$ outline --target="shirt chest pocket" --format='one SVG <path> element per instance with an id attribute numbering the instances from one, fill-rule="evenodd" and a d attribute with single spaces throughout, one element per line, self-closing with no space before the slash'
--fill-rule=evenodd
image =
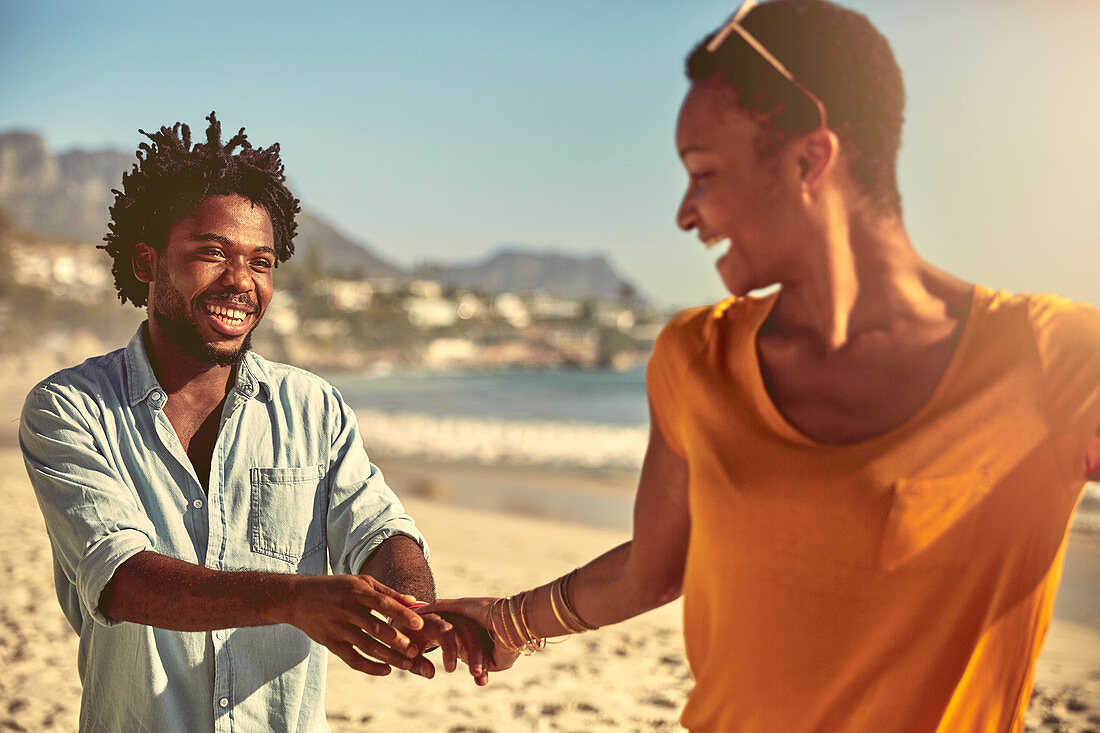
<path id="1" fill-rule="evenodd" d="M 302 467 L 254 468 L 250 470 L 251 498 L 249 516 L 250 547 L 252 551 L 296 565 L 304 558 L 322 549 L 325 545 L 325 519 L 327 508 L 327 495 L 323 467 L 318 466 Z"/>
<path id="2" fill-rule="evenodd" d="M 977 514 L 991 487 L 988 477 L 981 470 L 964 474 L 937 478 L 902 478 L 895 481 L 891 507 L 884 529 L 879 550 L 879 565 L 891 572 L 902 568 L 951 567 L 963 566 L 970 560 L 971 545 L 979 525 Z"/>

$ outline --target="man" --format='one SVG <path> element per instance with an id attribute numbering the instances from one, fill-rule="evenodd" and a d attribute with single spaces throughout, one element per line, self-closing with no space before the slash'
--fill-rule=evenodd
<path id="1" fill-rule="evenodd" d="M 67 618 L 80 637 L 79 670 L 83 686 L 81 730 L 324 730 L 325 646 L 357 671 L 385 675 L 394 666 L 431 678 L 434 666 L 420 654 L 430 645 L 443 644 L 445 668 L 453 671 L 459 642 L 479 684 L 486 680 L 474 626 L 416 613 L 409 607 L 435 597 L 424 540 L 365 453 L 354 415 L 333 387 L 310 373 L 263 359 L 249 350 L 250 338 L 273 297 L 273 269 L 292 255 L 298 203 L 287 188 L 278 145 L 254 149 L 242 130 L 223 145 L 219 123 L 211 112 L 205 142 L 193 145 L 186 124 L 149 134 L 111 209 L 110 233 L 105 237 L 120 300 L 146 307 L 149 317 L 125 348 L 55 374 L 35 387 L 26 401 L 19 435 L 25 460 L 51 539 L 58 597 Z"/>
<path id="2" fill-rule="evenodd" d="M 695 682 L 680 721 L 691 731 L 999 732 L 1023 730 L 1036 656 L 1049 624 L 1071 518 L 1086 479 L 1100 479 L 1100 310 L 1050 295 L 1014 295 L 961 281 L 921 259 L 906 234 L 895 173 L 904 99 L 901 75 L 888 44 L 865 17 L 825 0 L 748 1 L 724 26 L 701 42 L 686 62 L 691 85 L 680 110 L 675 141 L 688 178 L 676 222 L 707 245 L 725 246 L 716 268 L 731 297 L 675 316 L 658 339 L 646 373 L 653 420 L 635 504 L 633 539 L 550 584 L 503 599 L 439 601 L 431 608 L 466 613 L 489 628 L 498 645 L 537 650 L 542 639 L 619 622 L 683 595 L 686 651 Z"/>

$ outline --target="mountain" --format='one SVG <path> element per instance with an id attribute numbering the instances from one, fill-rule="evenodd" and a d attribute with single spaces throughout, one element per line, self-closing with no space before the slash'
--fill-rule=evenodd
<path id="1" fill-rule="evenodd" d="M 581 257 L 555 252 L 537 252 L 516 245 L 505 245 L 484 260 L 461 264 L 433 264 L 422 269 L 421 274 L 432 276 L 454 286 L 500 292 L 518 292 L 547 291 L 563 297 L 617 300 L 625 296 L 641 300 L 645 299 L 634 285 L 620 276 L 605 257 L 597 255 Z"/>
<path id="2" fill-rule="evenodd" d="M 16 227 L 45 236 L 99 243 L 107 230 L 107 210 L 113 199 L 110 188 L 119 186 L 122 174 L 132 163 L 135 158 L 116 151 L 87 152 L 75 151 L 58 155 L 49 151 L 42 137 L 33 133 L 16 132 L 0 135 L 0 205 Z"/>
<path id="3" fill-rule="evenodd" d="M 297 216 L 298 230 L 295 239 L 295 259 L 309 257 L 309 253 L 316 249 L 318 261 L 324 271 L 337 272 L 347 276 L 359 276 L 377 278 L 399 278 L 408 277 L 408 273 L 378 256 L 363 245 L 345 236 L 321 218 L 304 210 Z"/>
<path id="4" fill-rule="evenodd" d="M 107 230 L 108 209 L 114 199 L 110 189 L 120 187 L 122 173 L 135 163 L 134 155 L 110 150 L 94 152 L 74 151 L 58 154 L 50 151 L 43 136 L 28 132 L 0 133 L 0 208 L 16 229 L 46 237 L 99 244 Z M 542 291 L 566 297 L 618 300 L 625 295 L 642 300 L 635 286 L 619 276 L 603 256 L 579 257 L 561 253 L 534 252 L 528 248 L 508 245 L 482 261 L 433 265 L 421 269 L 418 275 L 437 278 L 454 286 L 483 289 L 494 292 L 519 292 Z M 315 259 L 324 270 L 352 277 L 403 278 L 410 274 L 375 253 L 367 246 L 339 232 L 333 225 L 307 210 L 299 214 L 295 261 Z"/>
<path id="5" fill-rule="evenodd" d="M 114 199 L 111 189 L 120 187 L 122 173 L 130 168 L 135 161 L 135 155 L 113 151 L 52 153 L 40 135 L 26 132 L 0 133 L 0 206 L 15 227 L 45 237 L 54 237 L 98 244 L 107 231 L 108 210 Z M 318 261 L 328 270 L 372 277 L 402 277 L 404 272 L 338 231 L 318 216 L 304 210 L 298 217 L 299 231 L 295 239 L 296 258 L 308 257 L 315 248 Z"/>

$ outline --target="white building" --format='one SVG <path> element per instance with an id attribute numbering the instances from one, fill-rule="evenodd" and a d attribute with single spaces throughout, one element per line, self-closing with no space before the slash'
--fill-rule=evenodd
<path id="1" fill-rule="evenodd" d="M 435 328 L 452 326 L 458 319 L 457 307 L 455 302 L 438 297 L 411 297 L 404 300 L 402 305 L 410 322 L 419 328 Z"/>

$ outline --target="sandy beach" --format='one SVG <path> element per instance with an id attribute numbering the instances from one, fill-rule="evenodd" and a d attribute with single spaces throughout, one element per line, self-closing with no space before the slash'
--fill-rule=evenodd
<path id="1" fill-rule="evenodd" d="M 680 603 L 676 602 L 632 621 L 556 644 L 534 657 L 521 659 L 512 671 L 493 675 L 488 688 L 477 689 L 465 671 L 427 681 L 398 671 L 386 678 L 365 678 L 334 659 L 330 664 L 326 706 L 333 731 L 629 731 L 676 730 L 679 712 L 692 683 L 684 660 L 680 624 Z M 530 507 L 504 505 L 505 514 L 476 501 L 463 506 L 453 502 L 470 497 L 463 484 L 494 484 L 517 495 L 560 488 L 596 502 L 620 503 L 629 488 L 629 477 L 491 467 L 444 467 L 403 462 L 382 467 L 431 542 L 433 567 L 441 595 L 504 594 L 549 580 L 627 538 L 623 528 L 588 526 L 545 511 L 542 517 L 522 516 Z M 0 731 L 75 731 L 81 693 L 75 666 L 77 639 L 62 617 L 54 595 L 49 544 L 16 444 L 17 414 L 31 380 L 23 370 L 0 374 L 6 386 L 0 391 L 0 496 L 7 516 L 0 528 L 0 625 L 0 666 Z M 1055 619 L 1037 669 L 1035 694 L 1028 717 L 1029 729 L 1049 731 L 1100 731 L 1100 536 L 1090 531 L 1073 533 Z"/>

